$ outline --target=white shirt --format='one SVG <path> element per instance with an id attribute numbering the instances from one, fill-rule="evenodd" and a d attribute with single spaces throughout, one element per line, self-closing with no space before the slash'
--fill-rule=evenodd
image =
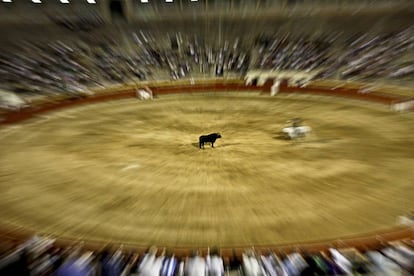
<path id="1" fill-rule="evenodd" d="M 206 274 L 207 268 L 205 260 L 201 257 L 200 256 L 197 256 L 189 258 L 187 262 L 185 272 L 186 270 L 186 275 L 191 276 L 205 276 Z"/>
<path id="2" fill-rule="evenodd" d="M 139 267 L 139 275 L 142 276 L 157 276 L 159 275 L 161 270 L 164 257 L 165 256 L 156 257 L 155 254 L 146 254 L 144 258 Z"/>
<path id="3" fill-rule="evenodd" d="M 211 276 L 219 276 L 224 275 L 224 266 L 223 261 L 221 257 L 215 255 L 211 256 L 208 255 L 207 258 L 207 263 L 208 275 Z"/>
<path id="4" fill-rule="evenodd" d="M 255 257 L 250 257 L 245 254 L 242 255 L 243 263 L 243 267 L 246 275 L 249 276 L 257 276 L 262 275 L 261 271 L 262 271 L 261 267 L 258 261 Z"/>

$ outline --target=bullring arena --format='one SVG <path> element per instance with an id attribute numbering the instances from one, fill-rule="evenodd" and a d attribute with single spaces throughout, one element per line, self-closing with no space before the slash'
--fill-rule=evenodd
<path id="1" fill-rule="evenodd" d="M 0 5 L 0 232 L 0 276 L 283 276 L 350 275 L 401 276 L 414 275 L 414 139 L 414 4 L 412 0 L 219 0 L 1 0 Z"/>
<path id="2" fill-rule="evenodd" d="M 154 244 L 176 249 L 177 254 L 196 248 L 206 248 L 214 245 L 226 249 L 255 247 L 260 248 L 319 248 L 333 243 L 339 246 L 375 246 L 387 240 L 412 237 L 412 229 L 397 225 L 397 218 L 413 209 L 414 191 L 411 187 L 414 149 L 411 133 L 414 123 L 413 112 L 398 113 L 391 110 L 391 103 L 410 100 L 405 96 L 381 93 L 360 94 L 356 89 L 311 87 L 303 88 L 282 87 L 277 97 L 269 97 L 269 86 L 245 86 L 241 81 L 213 82 L 194 84 L 152 86 L 154 100 L 138 101 L 133 90 L 126 88 L 103 92 L 93 97 L 43 104 L 18 113 L 4 115 L 1 137 L 2 144 L 0 164 L 2 189 L 0 214 L 6 236 L 40 233 L 60 237 L 63 244 L 81 239 L 93 246 L 106 243 L 127 245 L 138 249 Z M 284 140 L 279 133 L 289 119 L 300 116 L 314 130 L 308 137 L 295 141 Z M 223 137 L 216 142 L 215 148 L 198 149 L 198 134 L 220 131 Z"/>

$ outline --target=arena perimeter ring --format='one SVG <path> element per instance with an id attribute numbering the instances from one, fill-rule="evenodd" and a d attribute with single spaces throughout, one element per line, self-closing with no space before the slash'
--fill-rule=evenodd
<path id="1" fill-rule="evenodd" d="M 395 226 L 397 217 L 412 210 L 414 194 L 412 169 L 414 165 L 413 113 L 395 113 L 381 105 L 342 98 L 286 94 L 274 97 L 259 93 L 259 89 L 251 88 L 251 93 L 221 93 L 160 95 L 153 101 L 125 99 L 59 110 L 42 114 L 38 117 L 1 130 L 0 175 L 0 218 L 3 226 L 67 238 L 147 246 L 153 244 L 171 247 L 202 247 L 211 246 L 232 247 L 256 245 L 295 244 L 357 235 L 390 229 Z M 280 139 L 280 131 L 292 117 L 300 117 L 315 130 L 310 136 L 298 143 Z M 198 148 L 198 135 L 221 131 L 223 138 L 216 141 L 214 150 L 207 145 L 205 151 Z M 18 121 L 27 116 L 22 113 L 9 115 L 9 121 Z M 30 116 L 54 108 L 50 107 L 28 112 Z M 130 92 L 123 95 L 114 98 L 132 97 Z M 63 105 L 76 105 L 75 100 Z"/>

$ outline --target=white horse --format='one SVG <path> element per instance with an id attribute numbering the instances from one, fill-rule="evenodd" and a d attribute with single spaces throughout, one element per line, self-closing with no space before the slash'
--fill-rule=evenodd
<path id="1" fill-rule="evenodd" d="M 284 132 L 285 137 L 290 139 L 294 139 L 302 137 L 305 137 L 307 133 L 310 133 L 312 129 L 308 126 L 301 126 L 295 127 L 291 126 L 293 127 L 287 127 L 282 129 L 283 134 Z"/>

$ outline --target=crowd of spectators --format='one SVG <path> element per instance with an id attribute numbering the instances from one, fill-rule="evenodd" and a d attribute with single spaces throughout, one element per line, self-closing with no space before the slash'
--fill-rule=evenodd
<path id="1" fill-rule="evenodd" d="M 168 43 L 163 43 L 162 39 L 157 40 L 152 35 L 141 32 L 131 34 L 120 34 L 116 37 L 79 36 L 74 39 L 65 39 L 44 43 L 28 41 L 17 44 L 11 51 L 4 50 L 0 57 L 0 78 L 2 89 L 10 91 L 19 92 L 50 93 L 88 93 L 88 88 L 92 86 L 103 86 L 109 83 L 128 83 L 146 80 L 156 73 L 155 79 L 165 72 L 169 78 L 174 80 L 191 76 L 191 72 L 216 76 L 223 76 L 224 72 L 231 71 L 242 73 L 247 71 L 249 60 L 248 52 L 238 48 L 238 40 L 230 48 L 228 40 L 220 48 L 200 43 L 197 38 L 184 37 L 178 34 Z"/>
<path id="2" fill-rule="evenodd" d="M 286 70 L 291 71 L 309 71 L 318 69 L 324 65 L 328 59 L 330 50 L 333 42 L 325 37 L 323 38 L 313 39 L 304 37 L 296 38 L 290 38 L 288 33 L 277 37 L 259 39 L 257 42 L 259 57 L 255 65 L 256 68 L 273 70 L 278 71 L 282 71 Z"/>
<path id="3" fill-rule="evenodd" d="M 331 248 L 315 253 L 294 252 L 287 254 L 280 252 L 276 253 L 271 251 L 261 252 L 252 249 L 248 249 L 238 255 L 234 251 L 232 256 L 221 256 L 219 249 L 208 250 L 203 256 L 196 250 L 190 256 L 176 257 L 173 252 L 153 247 L 141 254 L 121 247 L 113 250 L 108 246 L 100 250 L 89 250 L 81 243 L 71 246 L 58 246 L 54 239 L 36 236 L 17 246 L 9 246 L 6 250 L 2 244 L 0 263 L 0 275 L 28 275 L 32 276 L 43 275 L 70 276 L 132 275 L 153 276 L 177 276 L 216 276 L 229 275 L 264 276 L 329 275 L 411 275 L 414 271 L 414 243 L 411 239 L 391 242 L 376 250 L 369 250 L 361 251 L 354 248 L 339 249 Z"/>
<path id="4" fill-rule="evenodd" d="M 73 33 L 69 36 L 51 41 L 19 41 L 10 49 L 4 49 L 0 55 L 0 89 L 12 92 L 76 94 L 88 94 L 91 87 L 101 87 L 110 84 L 132 83 L 147 80 L 192 78 L 202 76 L 213 77 L 242 76 L 250 69 L 264 69 L 264 70 L 317 72 L 317 78 L 349 79 L 353 80 L 394 79 L 414 76 L 414 64 L 411 59 L 414 54 L 414 27 L 397 32 L 385 34 L 360 34 L 346 39 L 339 34 L 312 36 L 294 36 L 289 34 L 261 37 L 254 42 L 239 36 L 219 38 L 221 39 L 179 33 L 156 35 L 150 32 L 124 30 L 108 34 L 80 33 Z"/>
<path id="5" fill-rule="evenodd" d="M 105 42 L 100 42 L 93 40 L 79 40 L 67 42 L 59 41 L 54 41 L 47 44 L 40 44 L 29 42 L 18 45 L 13 52 L 3 52 L 0 61 L 0 79 L 4 89 L 8 88 L 9 90 L 18 92 L 22 91 L 39 93 L 87 93 L 89 87 L 103 85 L 107 82 L 126 82 L 131 75 L 135 75 L 142 79 L 145 79 L 144 70 L 138 69 L 145 67 L 141 64 L 135 65 L 136 57 L 123 55 L 108 38 Z M 96 41 L 92 45 L 90 41 Z"/>
<path id="6" fill-rule="evenodd" d="M 306 71 L 319 71 L 318 78 L 362 80 L 396 78 L 410 75 L 414 77 L 414 64 L 412 60 L 414 45 L 414 27 L 397 32 L 384 34 L 373 34 L 365 33 L 355 35 L 346 39 L 338 35 L 333 34 L 313 38 L 304 36 L 297 38 L 292 38 L 287 34 L 259 40 L 258 45 L 259 58 L 255 64 L 255 68 L 275 70 Z"/>

